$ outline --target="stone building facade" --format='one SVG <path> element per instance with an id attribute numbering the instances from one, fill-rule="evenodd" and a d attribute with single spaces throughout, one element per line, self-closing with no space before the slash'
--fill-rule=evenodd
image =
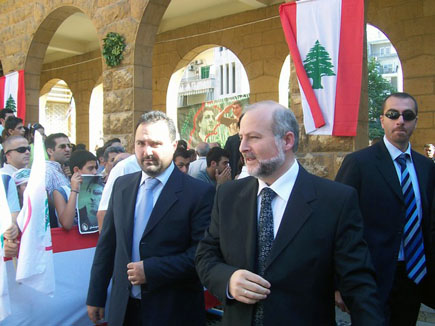
<path id="1" fill-rule="evenodd" d="M 27 101 L 27 122 L 38 122 L 38 100 L 56 79 L 64 79 L 72 90 L 76 102 L 77 122 L 77 143 L 89 143 L 89 104 L 92 88 L 102 81 L 104 90 L 104 114 L 103 131 L 106 138 L 118 136 L 131 148 L 133 143 L 133 130 L 138 117 L 144 112 L 151 109 L 165 110 L 167 91 L 171 75 L 205 49 L 216 46 L 224 46 L 236 54 L 244 66 L 250 83 L 250 101 L 257 101 L 267 99 L 278 100 L 278 88 L 280 72 L 288 51 L 278 16 L 278 4 L 216 19 L 205 21 L 157 34 L 161 19 L 171 0 L 74 0 L 16 1 L 8 0 L 0 3 L 0 58 L 4 72 L 24 69 Z M 422 152 L 424 143 L 435 141 L 435 2 L 431 0 L 366 0 L 366 21 L 383 31 L 394 45 L 402 62 L 405 91 L 415 95 L 420 107 L 418 126 L 411 141 L 415 149 Z M 94 25 L 101 49 L 105 35 L 109 32 L 116 32 L 124 35 L 127 45 L 121 65 L 110 69 L 101 57 L 101 51 L 94 51 L 78 56 L 43 65 L 46 49 L 57 29 L 68 17 L 77 12 L 84 13 Z M 334 177 L 344 154 L 367 145 L 367 91 L 363 88 L 357 137 L 306 136 L 302 130 L 299 158 L 301 162 L 316 174 L 330 178 Z M 302 123 L 302 116 L 299 93 L 293 70 L 291 77 L 291 94 L 292 108 Z"/>

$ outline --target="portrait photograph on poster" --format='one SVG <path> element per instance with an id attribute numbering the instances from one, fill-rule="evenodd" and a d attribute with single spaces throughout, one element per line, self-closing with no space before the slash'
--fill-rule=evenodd
<path id="1" fill-rule="evenodd" d="M 96 215 L 104 186 L 103 181 L 103 177 L 100 175 L 82 175 L 82 182 L 79 193 L 77 206 L 79 233 L 84 234 L 98 232 L 98 224 Z"/>

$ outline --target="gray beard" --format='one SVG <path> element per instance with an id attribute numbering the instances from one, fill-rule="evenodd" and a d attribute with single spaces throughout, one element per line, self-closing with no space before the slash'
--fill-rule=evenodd
<path id="1" fill-rule="evenodd" d="M 255 168 L 251 169 L 251 171 L 250 172 L 248 168 L 249 175 L 257 177 L 261 179 L 262 178 L 268 177 L 274 173 L 278 168 L 282 166 L 285 161 L 285 155 L 283 150 L 281 146 L 277 146 L 278 152 L 278 153 L 275 157 L 265 160 L 258 160 L 259 165 Z"/>

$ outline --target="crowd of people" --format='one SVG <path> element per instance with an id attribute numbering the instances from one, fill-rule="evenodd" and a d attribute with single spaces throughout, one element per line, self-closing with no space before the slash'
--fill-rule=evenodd
<path id="1" fill-rule="evenodd" d="M 434 208 L 435 169 L 432 144 L 424 145 L 427 158 L 411 149 L 410 139 L 418 119 L 418 104 L 408 93 L 395 93 L 385 98 L 380 119 L 386 136 L 377 143 L 346 156 L 333 182 L 310 174 L 298 161 L 299 126 L 292 111 L 271 100 L 255 103 L 245 108 L 231 106 L 234 119 L 219 114 L 217 118 L 237 129 L 237 134 L 229 137 L 224 147 L 197 139 L 195 149 L 189 149 L 187 141 L 177 140 L 175 123 L 162 112 L 150 111 L 141 117 L 135 129 L 134 154 L 127 153 L 120 139 L 112 139 L 93 154 L 79 145 L 74 146 L 64 133 L 45 135 L 41 124 L 32 125 L 27 135 L 23 122 L 6 109 L 0 111 L 3 166 L 0 170 L 11 214 L 15 219 L 22 205 L 22 196 L 31 168 L 34 132 L 42 133 L 46 152 L 46 188 L 50 206 L 50 226 L 69 229 L 78 224 L 78 198 L 84 175 L 101 175 L 104 191 L 89 196 L 98 196 L 98 208 L 93 209 L 100 236 L 93 261 L 86 305 L 91 322 L 100 323 L 105 317 L 110 325 L 205 325 L 204 286 L 224 305 L 223 324 L 230 325 L 335 325 L 334 304 L 351 315 L 352 325 L 415 325 L 422 301 L 435 307 L 435 221 Z M 19 229 L 13 224 L 3 235 L 5 256 L 17 256 L 19 248 Z M 112 279 L 110 298 L 107 289 Z M 105 316 L 106 301 L 110 315 Z"/>

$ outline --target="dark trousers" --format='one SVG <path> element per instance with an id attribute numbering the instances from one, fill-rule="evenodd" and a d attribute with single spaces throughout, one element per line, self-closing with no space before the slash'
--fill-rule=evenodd
<path id="1" fill-rule="evenodd" d="M 407 276 L 406 267 L 404 262 L 398 262 L 397 268 L 390 297 L 388 302 L 389 310 L 387 318 L 389 318 L 389 323 L 386 325 L 393 326 L 415 326 L 420 308 L 421 301 L 418 286 L 411 280 Z"/>
<path id="2" fill-rule="evenodd" d="M 141 300 L 132 298 L 130 296 L 128 303 L 127 308 L 124 319 L 124 326 L 138 326 L 142 325 L 142 317 L 141 304 Z"/>

